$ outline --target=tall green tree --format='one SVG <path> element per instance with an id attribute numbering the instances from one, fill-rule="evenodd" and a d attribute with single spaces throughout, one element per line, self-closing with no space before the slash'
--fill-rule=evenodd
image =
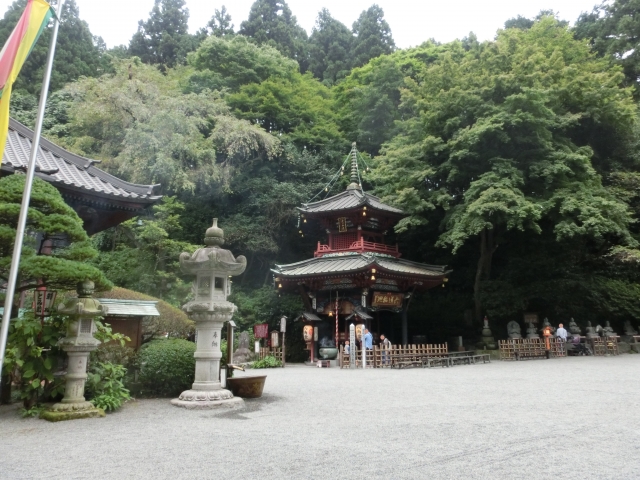
<path id="1" fill-rule="evenodd" d="M 108 67 L 108 60 L 103 57 L 105 49 L 104 43 L 101 38 L 93 36 L 86 22 L 79 17 L 79 10 L 75 0 L 70 0 L 64 3 L 57 43 L 55 60 L 52 72 L 50 88 L 55 91 L 82 76 L 92 77 L 102 74 Z M 13 91 L 38 96 L 41 88 L 52 30 L 50 25 L 43 32 L 24 65 L 14 85 Z M 0 23 L 0 44 L 4 44 L 15 27 L 26 5 L 27 0 L 16 0 L 9 7 Z"/>
<path id="2" fill-rule="evenodd" d="M 267 45 L 256 45 L 243 36 L 238 36 L 220 38 L 212 36 L 205 40 L 195 53 L 189 57 L 189 63 L 197 71 L 190 77 L 188 90 L 198 92 L 204 89 L 216 90 L 227 89 L 234 92 L 240 89 L 243 85 L 259 83 L 271 77 L 280 78 L 291 78 L 298 73 L 298 66 L 296 61 L 286 57 L 274 48 Z"/>
<path id="3" fill-rule="evenodd" d="M 395 45 L 389 24 L 384 18 L 384 12 L 382 8 L 374 3 L 370 8 L 362 12 L 359 17 L 353 24 L 352 30 L 355 37 L 352 46 L 352 61 L 353 66 L 361 66 L 367 63 L 368 61 L 381 55 L 392 53 L 395 49 Z"/>
<path id="4" fill-rule="evenodd" d="M 606 55 L 623 67 L 628 85 L 634 86 L 636 98 L 640 98 L 640 48 L 640 0 L 616 0 L 612 2 L 596 5 L 590 13 L 583 12 L 576 22 L 574 29 L 575 37 L 581 39 L 589 39 L 595 51 L 602 56 Z"/>
<path id="5" fill-rule="evenodd" d="M 529 235 L 551 234 L 555 241 L 584 246 L 583 252 L 606 251 L 615 245 L 635 245 L 629 230 L 631 218 L 627 205 L 615 197 L 603 183 L 602 175 L 626 159 L 615 145 L 628 143 L 635 121 L 635 108 L 629 91 L 619 87 L 624 77 L 605 60 L 596 58 L 584 43 L 573 40 L 571 32 L 552 17 L 544 17 L 528 30 L 510 29 L 499 32 L 496 40 L 466 50 L 461 43 L 445 52 L 422 72 L 417 81 L 408 81 L 402 107 L 407 119 L 401 123 L 401 133 L 385 146 L 376 171 L 381 195 L 406 209 L 411 215 L 399 223 L 397 230 L 401 231 L 430 222 L 441 222 L 442 231 L 438 244 L 458 252 L 472 243 L 479 253 L 473 283 L 476 319 L 483 315 L 482 286 L 491 276 L 494 255 L 499 246 L 514 241 L 520 231 Z"/>
<path id="6" fill-rule="evenodd" d="M 252 6 L 247 20 L 242 22 L 238 33 L 250 38 L 259 45 L 265 44 L 274 47 L 284 55 L 297 61 L 303 73 L 308 67 L 307 34 L 305 30 L 297 24 L 297 20 L 284 0 L 256 0 Z"/>
<path id="7" fill-rule="evenodd" d="M 234 27 L 231 16 L 227 11 L 226 6 L 222 5 L 221 9 L 215 9 L 214 15 L 208 23 L 207 25 L 210 35 L 217 37 L 221 37 L 234 34 Z"/>
<path id="8" fill-rule="evenodd" d="M 351 68 L 351 51 L 352 35 L 350 30 L 342 23 L 332 17 L 328 9 L 323 8 L 319 13 L 309 41 L 309 69 L 315 77 L 321 80 L 328 85 L 332 85 L 338 80 L 346 76 Z"/>
<path id="9" fill-rule="evenodd" d="M 396 122 L 404 113 L 399 108 L 401 101 L 401 91 L 405 86 L 405 78 L 417 80 L 418 74 L 446 48 L 431 42 L 426 42 L 419 47 L 395 52 L 391 55 L 378 57 L 361 67 L 353 69 L 346 78 L 332 89 L 338 114 L 338 122 L 345 137 L 352 141 L 357 141 L 359 149 L 374 155 L 378 154 L 382 144 L 390 140 L 396 133 Z"/>
<path id="10" fill-rule="evenodd" d="M 154 0 L 154 6 L 147 21 L 139 20 L 138 30 L 133 36 L 129 45 L 129 55 L 138 56 L 144 63 L 160 65 L 171 67 L 185 62 L 187 53 L 194 50 L 198 43 L 198 37 L 188 34 L 188 24 L 189 14 L 185 0 Z"/>
<path id="11" fill-rule="evenodd" d="M 227 185 L 231 174 L 245 156 L 270 158 L 279 151 L 279 141 L 255 125 L 230 115 L 229 108 L 221 98 L 208 91 L 183 94 L 182 89 L 187 82 L 188 69 L 168 69 L 164 74 L 154 67 L 142 64 L 138 58 L 127 60 L 114 61 L 115 74 L 103 76 L 99 79 L 84 79 L 67 87 L 69 120 L 68 127 L 69 137 L 63 141 L 70 148 L 78 153 L 105 160 L 102 166 L 136 183 L 160 183 L 166 194 Z"/>

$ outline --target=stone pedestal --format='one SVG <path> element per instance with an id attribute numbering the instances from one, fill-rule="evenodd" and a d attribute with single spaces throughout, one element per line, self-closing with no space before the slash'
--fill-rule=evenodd
<path id="1" fill-rule="evenodd" d="M 220 360 L 222 356 L 220 349 L 220 340 L 221 332 L 224 322 L 230 320 L 236 309 L 235 305 L 229 302 L 212 305 L 213 309 L 209 311 L 190 311 L 190 318 L 196 323 L 197 335 L 196 351 L 194 355 L 196 359 L 195 377 L 192 389 L 182 392 L 178 399 L 171 400 L 172 405 L 190 409 L 233 408 L 243 407 L 244 403 L 242 398 L 234 397 L 230 390 L 223 389 L 220 380 Z M 186 305 L 187 309 L 194 306 Z"/>
<path id="2" fill-rule="evenodd" d="M 222 387 L 220 382 L 221 332 L 224 323 L 230 320 L 237 309 L 235 305 L 226 300 L 231 288 L 231 277 L 243 273 L 246 267 L 246 258 L 242 256 L 234 258 L 230 251 L 219 248 L 224 242 L 223 231 L 218 226 L 215 218 L 212 226 L 206 231 L 205 242 L 207 247 L 198 249 L 193 255 L 186 253 L 179 255 L 182 272 L 197 276 L 194 286 L 195 299 L 184 305 L 183 309 L 196 324 L 197 342 L 195 356 L 196 362 L 194 382 L 191 389 L 183 392 L 178 398 L 170 402 L 176 406 L 191 409 L 236 408 L 244 406 L 244 401 Z M 233 349 L 232 340 L 227 347 Z"/>
<path id="3" fill-rule="evenodd" d="M 84 394 L 87 375 L 87 365 L 90 352 L 96 349 L 101 342 L 93 337 L 96 328 L 94 318 L 105 315 L 107 309 L 96 300 L 91 297 L 94 286 L 92 282 L 86 281 L 78 286 L 78 297 L 70 299 L 59 307 L 59 311 L 71 317 L 66 336 L 59 341 L 59 345 L 68 355 L 68 362 L 67 373 L 65 377 L 65 394 L 61 402 L 54 404 L 51 409 L 43 412 L 39 417 L 51 421 L 59 421 L 83 418 L 104 417 L 106 413 L 101 409 L 97 408 L 90 402 L 86 401 Z"/>

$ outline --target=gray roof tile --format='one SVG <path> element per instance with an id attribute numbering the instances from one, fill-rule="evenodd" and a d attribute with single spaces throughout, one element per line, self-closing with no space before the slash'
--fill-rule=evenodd
<path id="1" fill-rule="evenodd" d="M 97 162 L 74 154 L 63 149 L 42 137 L 37 158 L 37 166 L 36 175 L 55 185 L 65 185 L 69 188 L 87 192 L 103 197 L 119 199 L 144 203 L 152 203 L 161 198 L 153 193 L 154 186 L 134 184 L 124 181 L 93 166 Z M 33 135 L 33 131 L 11 118 L 1 168 L 5 171 L 12 171 L 25 169 L 28 163 Z"/>
<path id="2" fill-rule="evenodd" d="M 385 204 L 377 197 L 357 189 L 349 189 L 331 197 L 315 202 L 308 203 L 298 208 L 301 212 L 308 213 L 315 213 L 348 210 L 365 206 L 382 211 L 399 215 L 404 215 L 403 211 L 397 208 Z"/>
<path id="3" fill-rule="evenodd" d="M 439 277 L 447 274 L 446 266 L 438 266 L 423 264 L 402 259 L 376 255 L 366 254 L 361 254 L 327 257 L 328 256 L 310 259 L 287 265 L 276 265 L 273 272 L 284 277 L 298 277 L 360 271 L 376 266 L 381 269 L 396 273 L 422 276 Z"/>

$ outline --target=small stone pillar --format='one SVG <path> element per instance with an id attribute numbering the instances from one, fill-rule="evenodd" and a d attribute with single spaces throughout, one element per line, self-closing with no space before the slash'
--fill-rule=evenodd
<path id="1" fill-rule="evenodd" d="M 105 416 L 105 412 L 101 409 L 95 407 L 92 403 L 85 400 L 84 394 L 87 375 L 87 365 L 90 352 L 96 349 L 101 342 L 93 337 L 96 330 L 94 318 L 106 315 L 107 309 L 98 300 L 91 298 L 94 291 L 94 283 L 88 280 L 79 284 L 77 289 L 78 297 L 69 299 L 57 307 L 60 312 L 69 316 L 70 320 L 65 337 L 59 340 L 58 344 L 68 355 L 68 361 L 67 374 L 65 378 L 65 394 L 61 402 L 55 404 L 48 410 L 41 414 L 41 418 L 51 421 L 58 421 L 82 418 L 101 417 Z"/>
<path id="2" fill-rule="evenodd" d="M 231 289 L 231 277 L 243 273 L 246 267 L 246 258 L 240 255 L 236 260 L 230 251 L 220 248 L 224 241 L 223 230 L 217 226 L 217 219 L 213 219 L 213 226 L 207 229 L 204 241 L 206 247 L 198 249 L 193 255 L 182 253 L 179 257 L 181 269 L 184 273 L 195 275 L 196 279 L 193 288 L 195 299 L 185 304 L 182 308 L 196 324 L 197 333 L 195 379 L 191 389 L 183 392 L 178 398 L 171 401 L 173 405 L 191 409 L 216 408 L 220 407 L 235 408 L 241 407 L 245 404 L 241 398 L 234 397 L 230 391 L 222 388 L 220 381 L 220 360 L 222 356 L 220 348 L 221 332 L 224 322 L 230 321 L 237 308 L 233 303 L 226 301 Z M 232 343 L 228 348 L 234 348 Z"/>

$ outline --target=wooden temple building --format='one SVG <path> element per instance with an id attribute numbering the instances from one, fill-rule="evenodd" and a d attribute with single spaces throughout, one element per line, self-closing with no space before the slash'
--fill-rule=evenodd
<path id="1" fill-rule="evenodd" d="M 145 210 L 162 198 L 153 191 L 159 185 L 141 185 L 129 183 L 93 166 L 101 162 L 82 157 L 67 151 L 47 140 L 41 137 L 37 159 L 36 176 L 48 182 L 59 190 L 67 204 L 73 208 L 84 222 L 85 230 L 89 236 L 114 226 L 139 215 Z M 3 157 L 0 167 L 0 176 L 18 173 L 26 171 L 34 132 L 11 118 Z"/>
<path id="2" fill-rule="evenodd" d="M 322 200 L 304 204 L 299 209 L 302 229 L 315 222 L 325 230 L 326 236 L 318 242 L 313 258 L 286 265 L 278 265 L 273 269 L 275 285 L 279 291 L 300 294 L 306 309 L 298 318 L 304 322 L 304 336 L 313 361 L 319 345 L 326 346 L 331 343 L 336 347 L 347 339 L 350 323 L 364 325 L 377 335 L 384 333 L 395 343 L 408 344 L 407 310 L 412 295 L 443 284 L 449 272 L 445 266 L 428 265 L 404 259 L 396 244 L 386 243 L 387 234 L 405 214 L 400 210 L 384 203 L 377 197 L 363 191 L 359 178 L 358 154 L 354 144 L 350 154 L 351 166 L 351 182 L 343 192 Z"/>

